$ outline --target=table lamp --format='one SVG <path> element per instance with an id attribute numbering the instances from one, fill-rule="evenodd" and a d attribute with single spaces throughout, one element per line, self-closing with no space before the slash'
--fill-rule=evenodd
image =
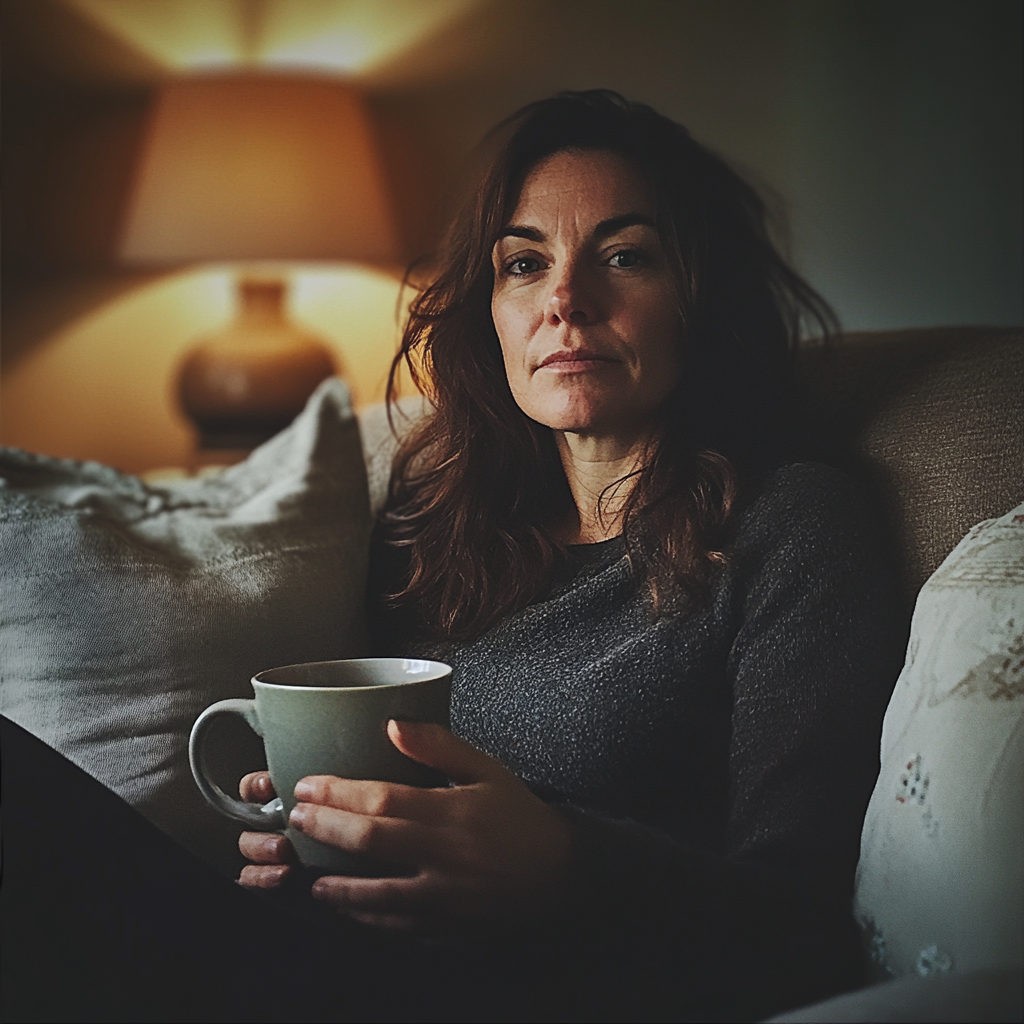
<path id="1" fill-rule="evenodd" d="M 232 461 L 288 425 L 320 381 L 335 372 L 335 361 L 326 345 L 289 322 L 285 314 L 287 283 L 283 261 L 340 260 L 382 264 L 398 262 L 399 249 L 369 120 L 359 94 L 339 82 L 314 78 L 225 75 L 180 79 L 163 87 L 156 101 L 129 203 L 119 252 L 125 262 L 150 266 L 214 261 L 239 263 L 237 318 L 225 331 L 199 339 L 181 363 L 178 385 L 179 401 L 199 430 L 199 461 Z"/>

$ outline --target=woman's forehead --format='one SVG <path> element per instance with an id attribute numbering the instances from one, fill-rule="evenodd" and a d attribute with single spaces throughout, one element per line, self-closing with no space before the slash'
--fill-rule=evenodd
<path id="1" fill-rule="evenodd" d="M 598 220 L 630 213 L 654 214 L 654 203 L 644 177 L 638 165 L 625 155 L 609 150 L 575 150 L 560 151 L 543 158 L 532 167 L 525 177 L 510 223 L 521 223 L 539 217 L 548 219 L 567 207 L 578 212 L 588 212 Z"/>

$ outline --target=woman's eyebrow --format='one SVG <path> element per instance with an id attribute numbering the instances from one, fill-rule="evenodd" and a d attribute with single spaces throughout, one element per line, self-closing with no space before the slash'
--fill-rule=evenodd
<path id="1" fill-rule="evenodd" d="M 594 229 L 593 236 L 598 239 L 607 238 L 628 227 L 639 225 L 645 226 L 655 229 L 655 224 L 650 216 L 637 212 L 630 212 L 606 219 L 598 224 Z M 530 226 L 513 224 L 506 227 L 498 235 L 497 242 L 507 237 L 520 238 L 537 242 L 546 242 L 546 236 L 539 230 Z"/>
<path id="2" fill-rule="evenodd" d="M 613 217 L 599 223 L 594 230 L 594 238 L 603 239 L 609 237 L 626 228 L 638 225 L 646 226 L 655 229 L 655 224 L 650 216 L 636 212 L 634 213 L 627 213 Z"/>
<path id="3" fill-rule="evenodd" d="M 498 234 L 497 242 L 508 237 L 520 238 L 538 242 L 542 242 L 546 240 L 544 234 L 537 229 L 522 225 L 509 225 Z"/>

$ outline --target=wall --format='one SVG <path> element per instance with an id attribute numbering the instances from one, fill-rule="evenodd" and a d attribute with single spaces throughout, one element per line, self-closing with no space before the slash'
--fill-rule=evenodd
<path id="1" fill-rule="evenodd" d="M 483 132 L 517 106 L 565 88 L 609 87 L 656 107 L 780 194 L 790 218 L 794 262 L 836 307 L 849 330 L 950 324 L 1019 324 L 1024 317 L 1022 249 L 1022 95 L 1022 4 L 1017 0 L 770 0 L 714 0 L 621 4 L 612 0 L 521 0 L 512 8 L 482 10 L 446 52 L 434 43 L 380 74 L 384 80 L 375 101 L 381 121 L 413 129 L 430 157 L 426 162 L 433 196 L 458 179 L 460 162 Z M 434 225 L 425 223 L 417 240 L 425 244 Z"/>
<path id="2" fill-rule="evenodd" d="M 792 258 L 853 329 L 976 323 L 1013 324 L 1022 321 L 1021 196 L 1021 4 L 1016 0 L 899 0 L 558 0 L 520 0 L 514 5 L 485 1 L 454 25 L 368 75 L 363 82 L 376 117 L 410 257 L 430 248 L 461 186 L 466 157 L 485 130 L 521 104 L 564 88 L 612 87 L 681 121 L 778 195 L 792 225 Z M 188 309 L 146 324 L 145 304 L 217 289 L 194 275 L 165 280 L 127 275 L 114 264 L 114 246 L 125 184 L 159 72 L 75 18 L 55 0 L 5 5 L 5 286 L 2 437 L 4 442 L 60 455 L 100 458 L 133 471 L 186 459 L 192 436 L 175 408 L 169 373 L 194 333 L 215 328 L 230 306 L 186 300 Z M 357 398 L 373 401 L 394 345 L 395 280 L 371 271 L 367 286 L 340 287 L 331 303 L 303 307 L 358 379 Z M 11 16 L 21 9 L 46 13 L 29 32 Z"/>
<path id="3" fill-rule="evenodd" d="M 791 73 L 787 101 L 789 149 L 783 187 L 792 204 L 798 264 L 839 310 L 846 325 L 856 329 L 953 324 L 1019 324 L 1022 319 L 1022 131 L 1024 87 L 1021 69 L 1022 3 L 991 0 L 978 2 L 861 0 L 798 0 L 790 16 Z"/>

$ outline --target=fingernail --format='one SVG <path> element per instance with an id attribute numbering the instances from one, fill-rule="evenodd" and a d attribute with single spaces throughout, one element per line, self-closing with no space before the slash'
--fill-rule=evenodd
<path id="1" fill-rule="evenodd" d="M 289 816 L 289 824 L 301 832 L 309 816 L 307 807 L 302 804 L 297 804 L 292 810 Z"/>
<path id="2" fill-rule="evenodd" d="M 313 787 L 307 780 L 301 780 L 295 785 L 294 794 L 297 800 L 309 800 L 313 795 Z"/>
<path id="3" fill-rule="evenodd" d="M 400 732 L 405 733 L 414 733 L 420 730 L 425 723 L 406 720 L 391 720 L 393 725 L 397 727 Z"/>
<path id="4" fill-rule="evenodd" d="M 327 897 L 328 893 L 328 887 L 319 879 L 314 882 L 311 888 L 311 895 L 317 899 L 323 899 Z"/>

